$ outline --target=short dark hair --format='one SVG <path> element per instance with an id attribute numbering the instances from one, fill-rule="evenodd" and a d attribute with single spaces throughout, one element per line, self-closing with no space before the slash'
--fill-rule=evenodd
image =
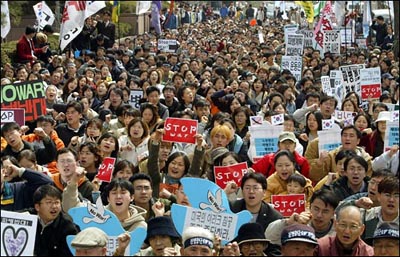
<path id="1" fill-rule="evenodd" d="M 133 186 L 133 183 L 137 180 L 145 180 L 149 181 L 151 186 L 153 186 L 152 180 L 150 176 L 144 173 L 137 173 L 133 175 L 129 178 L 129 180 L 132 184 Z"/>
<path id="2" fill-rule="evenodd" d="M 58 160 L 59 155 L 67 153 L 69 153 L 69 152 L 73 154 L 76 162 L 78 159 L 78 155 L 76 151 L 74 149 L 65 147 L 60 149 L 57 152 L 56 156 L 56 160 Z"/>
<path id="3" fill-rule="evenodd" d="M 334 192 L 328 189 L 327 189 L 321 188 L 323 189 L 316 190 L 312 195 L 310 199 L 310 204 L 312 204 L 316 199 L 320 199 L 322 201 L 327 205 L 329 205 L 335 209 L 336 209 L 339 203 L 339 200 Z"/>
<path id="4" fill-rule="evenodd" d="M 304 176 L 301 175 L 296 173 L 292 173 L 294 174 L 291 174 L 287 180 L 287 183 L 294 182 L 296 182 L 300 184 L 300 186 L 304 187 L 306 186 L 306 182 L 307 182 Z"/>
<path id="5" fill-rule="evenodd" d="M 15 130 L 19 131 L 21 129 L 19 124 L 15 122 L 11 122 L 9 123 L 5 123 L 1 129 L 1 136 L 4 137 L 6 137 L 3 135 L 7 132 L 9 132 Z"/>
<path id="6" fill-rule="evenodd" d="M 81 114 L 82 114 L 83 110 L 82 104 L 80 102 L 76 101 L 70 101 L 72 102 L 68 102 L 66 106 L 66 109 L 64 110 L 68 110 L 69 108 L 73 108 L 78 112 Z"/>
<path id="7" fill-rule="evenodd" d="M 161 93 L 159 88 L 155 86 L 150 86 L 146 88 L 146 94 L 147 96 L 153 92 L 158 92 L 159 96 L 160 94 Z"/>
<path id="8" fill-rule="evenodd" d="M 115 178 L 106 186 L 105 191 L 105 196 L 107 196 L 108 197 L 110 193 L 113 189 L 117 189 L 120 188 L 129 191 L 130 195 L 133 195 L 134 193 L 134 189 L 132 184 L 130 181 L 120 178 Z"/>
<path id="9" fill-rule="evenodd" d="M 381 193 L 393 193 L 391 192 L 399 193 L 399 179 L 395 176 L 389 176 L 387 177 L 386 177 L 379 183 L 378 188 L 378 192 Z"/>
<path id="10" fill-rule="evenodd" d="M 263 174 L 259 173 L 249 172 L 245 174 L 244 174 L 242 178 L 241 187 L 242 191 L 245 183 L 248 179 L 252 179 L 256 180 L 256 182 L 261 184 L 264 191 L 265 190 L 267 189 L 267 183 L 266 179 Z"/>
<path id="11" fill-rule="evenodd" d="M 354 155 L 347 158 L 344 163 L 344 169 L 347 170 L 349 163 L 351 160 L 355 160 L 358 163 L 365 169 L 365 174 L 368 170 L 368 163 L 364 158 L 364 157 L 358 155 Z"/>
<path id="12" fill-rule="evenodd" d="M 52 185 L 48 184 L 47 185 L 43 185 L 38 188 L 37 189 L 34 193 L 33 196 L 33 200 L 34 204 L 39 204 L 41 200 L 47 196 L 61 200 L 62 198 L 62 194 L 60 190 Z"/>
<path id="13" fill-rule="evenodd" d="M 345 150 L 344 149 L 340 150 L 336 155 L 335 158 L 335 162 L 336 164 L 341 160 L 345 158 L 348 158 L 352 156 L 357 155 L 357 153 L 353 150 Z"/>
<path id="14" fill-rule="evenodd" d="M 344 131 L 352 129 L 356 132 L 357 138 L 359 138 L 360 139 L 362 135 L 361 131 L 354 126 L 356 125 L 348 125 L 344 127 L 343 127 L 341 131 L 341 136 L 343 136 Z"/>
<path id="15" fill-rule="evenodd" d="M 274 165 L 276 165 L 277 160 L 282 156 L 287 156 L 292 163 L 295 164 L 296 164 L 296 161 L 294 156 L 290 151 L 286 150 L 283 150 L 279 151 L 279 152 L 275 154 L 274 161 Z"/>

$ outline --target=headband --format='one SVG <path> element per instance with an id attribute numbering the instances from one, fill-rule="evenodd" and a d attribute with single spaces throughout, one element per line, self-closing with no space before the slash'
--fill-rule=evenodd
<path id="1" fill-rule="evenodd" d="M 204 237 L 194 237 L 187 239 L 184 243 L 184 248 L 186 248 L 190 246 L 197 245 L 203 245 L 209 247 L 211 249 L 213 249 L 213 244 L 212 240 L 209 239 Z"/>

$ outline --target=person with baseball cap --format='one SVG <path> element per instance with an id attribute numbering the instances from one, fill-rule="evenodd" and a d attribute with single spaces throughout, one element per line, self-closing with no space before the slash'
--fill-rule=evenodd
<path id="1" fill-rule="evenodd" d="M 399 225 L 393 222 L 389 223 L 388 222 L 384 222 L 377 227 L 372 238 L 373 242 L 374 254 L 376 256 L 399 256 Z"/>
<path id="2" fill-rule="evenodd" d="M 239 244 L 240 251 L 243 256 L 267 256 L 264 252 L 269 242 L 265 237 L 263 228 L 261 224 L 257 223 L 246 223 L 241 226 L 238 232 L 238 235 L 235 240 Z"/>
<path id="3" fill-rule="evenodd" d="M 316 247 L 318 243 L 316 238 L 314 229 L 310 226 L 303 224 L 294 224 L 284 228 L 281 235 L 281 250 L 282 256 L 313 256 Z"/>

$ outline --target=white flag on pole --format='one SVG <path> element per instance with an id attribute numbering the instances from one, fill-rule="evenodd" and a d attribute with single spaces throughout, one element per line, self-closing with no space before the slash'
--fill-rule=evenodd
<path id="1" fill-rule="evenodd" d="M 105 1 L 66 1 L 65 6 L 63 12 L 62 22 L 60 32 L 60 48 L 62 52 L 66 46 L 82 31 L 84 24 L 85 19 L 90 16 L 94 14 L 100 10 L 105 7 Z"/>
<path id="2" fill-rule="evenodd" d="M 1 25 L 1 37 L 4 38 L 6 37 L 9 32 L 11 27 L 10 20 L 8 4 L 8 1 L 1 1 L 1 16 L 4 16 L 4 24 Z"/>
<path id="3" fill-rule="evenodd" d="M 151 5 L 152 1 L 137 1 L 136 10 L 136 14 L 142 14 L 148 12 L 151 7 Z"/>
<path id="4" fill-rule="evenodd" d="M 42 1 L 33 6 L 34 11 L 38 22 L 38 27 L 40 30 L 44 28 L 44 26 L 49 25 L 53 25 L 53 24 L 55 20 L 55 16 L 51 9 L 49 8 L 45 2 L 46 1 Z"/>

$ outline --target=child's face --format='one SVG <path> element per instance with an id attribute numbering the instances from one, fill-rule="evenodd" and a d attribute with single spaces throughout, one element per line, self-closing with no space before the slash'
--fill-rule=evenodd
<path id="1" fill-rule="evenodd" d="M 292 181 L 287 184 L 287 188 L 288 194 L 300 194 L 304 193 L 304 187 L 301 186 L 300 183 Z"/>

